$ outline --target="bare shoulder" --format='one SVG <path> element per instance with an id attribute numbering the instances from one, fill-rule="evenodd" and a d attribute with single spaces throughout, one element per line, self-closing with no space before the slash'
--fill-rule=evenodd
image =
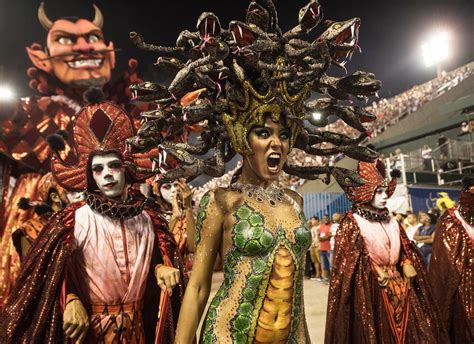
<path id="1" fill-rule="evenodd" d="M 285 188 L 284 191 L 287 195 L 291 197 L 300 207 L 303 207 L 303 197 L 297 192 L 293 190 Z"/>
<path id="2" fill-rule="evenodd" d="M 229 200 L 232 196 L 232 191 L 228 188 L 219 187 L 214 189 L 210 190 L 204 194 L 203 199 L 202 197 L 201 203 L 206 203 L 206 207 L 209 204 L 213 204 L 213 207 L 223 210 L 225 212 L 229 203 Z"/>

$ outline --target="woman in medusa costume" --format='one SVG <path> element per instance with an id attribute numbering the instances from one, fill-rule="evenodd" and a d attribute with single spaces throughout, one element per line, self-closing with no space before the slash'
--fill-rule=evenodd
<path id="1" fill-rule="evenodd" d="M 404 230 L 396 220 L 390 216 L 386 204 L 388 199 L 395 191 L 397 173 L 390 181 L 387 177 L 384 164 L 380 159 L 373 162 L 359 162 L 358 171 L 365 184 L 358 187 L 344 187 L 347 197 L 353 202 L 353 210 L 347 213 L 342 221 L 336 234 L 333 267 L 338 273 L 331 276 L 328 303 L 325 343 L 449 343 L 438 310 L 430 293 L 429 282 L 423 260 L 416 247 L 407 237 Z"/>
<path id="2" fill-rule="evenodd" d="M 176 343 L 190 343 L 194 337 L 210 291 L 212 270 L 218 251 L 224 259 L 224 281 L 212 302 L 206 316 L 201 335 L 203 343 L 288 343 L 310 342 L 305 319 L 302 293 L 305 254 L 311 243 L 311 237 L 302 208 L 302 200 L 298 193 L 272 185 L 282 171 L 308 179 L 317 179 L 321 174 L 326 182 L 332 174 L 342 185 L 355 186 L 363 183 L 354 171 L 328 166 L 300 166 L 287 164 L 287 155 L 293 147 L 314 155 L 331 155 L 341 153 L 359 160 L 372 161 L 377 154 L 359 143 L 368 135 L 362 123 L 374 120 L 374 116 L 357 106 L 338 104 L 353 97 L 361 99 L 376 94 L 381 84 L 372 74 L 360 71 L 342 78 L 331 77 L 326 74 L 331 64 L 342 68 L 358 45 L 359 17 L 338 23 L 327 21 L 327 29 L 312 42 L 302 38 L 320 23 L 322 17 L 320 5 L 313 0 L 300 9 L 297 26 L 285 33 L 279 28 L 276 10 L 271 0 L 265 0 L 262 5 L 253 2 L 248 6 L 246 21 L 231 21 L 227 30 L 223 29 L 214 13 L 205 12 L 199 17 L 196 32 L 182 31 L 174 48 L 147 44 L 139 33 L 130 33 L 131 39 L 138 47 L 158 53 L 157 65 L 173 68 L 178 72 L 168 88 L 149 82 L 135 86 L 133 90 L 137 99 L 159 103 L 158 110 L 142 113 L 145 121 L 135 137 L 128 140 L 132 150 L 143 151 L 157 146 L 180 162 L 179 167 L 166 171 L 166 158 L 161 154 L 154 159 L 154 173 L 161 173 L 164 182 L 184 177 L 189 181 L 202 174 L 218 177 L 225 173 L 225 163 L 237 153 L 243 155 L 243 165 L 229 187 L 212 190 L 203 196 L 197 217 L 195 261 L 176 335 Z M 165 127 L 169 131 L 200 122 L 202 129 L 198 143 L 171 143 L 159 135 Z M 329 115 L 335 115 L 361 133 L 356 139 L 317 128 L 305 121 L 323 127 Z M 191 92 L 196 99 L 185 106 L 178 100 Z M 325 98 L 306 102 L 312 91 L 326 94 Z M 316 122 L 311 115 L 316 110 L 324 116 Z M 188 61 L 182 63 L 173 54 L 183 54 Z M 210 158 L 197 158 L 207 153 L 214 150 Z"/>

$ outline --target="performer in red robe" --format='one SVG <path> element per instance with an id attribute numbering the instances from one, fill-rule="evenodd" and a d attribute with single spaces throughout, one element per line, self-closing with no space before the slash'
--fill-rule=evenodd
<path id="1" fill-rule="evenodd" d="M 123 106 L 132 118 L 137 118 L 141 109 L 130 102 L 131 93 L 128 85 L 140 82 L 137 75 L 137 60 L 129 60 L 129 69 L 111 83 L 112 71 L 115 66 L 115 52 L 113 42 L 107 41 L 102 30 L 103 16 L 98 7 L 94 6 L 95 13 L 94 18 L 64 18 L 50 19 L 46 13 L 45 5 L 41 4 L 38 10 L 38 20 L 47 33 L 44 48 L 36 42 L 25 49 L 34 67 L 28 68 L 28 75 L 31 79 L 29 86 L 39 93 L 34 96 L 22 98 L 17 102 L 0 106 L 0 216 L 0 309 L 8 296 L 19 271 L 20 261 L 12 242 L 12 232 L 24 222 L 34 217 L 32 211 L 20 211 L 17 205 L 21 197 L 27 197 L 33 200 L 37 200 L 37 184 L 42 175 L 50 171 L 50 158 L 51 152 L 46 141 L 46 137 L 59 131 L 69 134 L 65 150 L 61 153 L 68 162 L 73 160 L 72 140 L 72 127 L 78 111 L 86 104 L 82 95 L 91 86 L 102 87 L 107 99 Z M 8 186 L 13 177 L 17 178 L 11 195 L 7 202 Z"/>
<path id="2" fill-rule="evenodd" d="M 181 179 L 170 183 L 160 183 L 158 180 L 153 186 L 153 190 L 158 208 L 168 222 L 169 229 L 173 234 L 175 240 L 179 248 L 181 255 L 184 259 L 187 271 L 192 270 L 192 263 L 194 248 L 194 234 L 195 224 L 192 203 L 192 192 L 185 180 Z"/>
<path id="3" fill-rule="evenodd" d="M 431 261 L 428 274 L 431 284 L 434 298 L 441 312 L 443 323 L 448 331 L 451 343 L 474 343 L 474 337 L 474 179 L 466 177 L 460 196 L 459 204 L 455 207 L 446 211 L 439 220 L 436 228 Z"/>
<path id="4" fill-rule="evenodd" d="M 89 343 L 173 343 L 177 319 L 186 281 L 182 262 L 177 246 L 162 217 L 151 208 L 140 193 L 129 188 L 133 183 L 144 180 L 147 176 L 139 174 L 134 167 L 145 167 L 149 159 L 141 155 L 127 154 L 125 139 L 133 135 L 132 123 L 123 110 L 115 104 L 103 102 L 86 106 L 80 112 L 73 128 L 77 160 L 76 164 L 68 164 L 57 156 L 53 158 L 51 167 L 53 175 L 61 186 L 69 190 L 87 190 L 85 201 L 73 203 L 54 216 L 33 244 L 16 284 L 0 317 L 0 343 L 62 343 L 68 338 Z"/>
<path id="5" fill-rule="evenodd" d="M 386 206 L 387 199 L 393 194 L 396 186 L 396 178 L 387 181 L 384 163 L 378 160 L 372 163 L 359 162 L 358 173 L 365 183 L 363 186 L 345 189 L 347 196 L 353 203 L 353 210 L 347 213 L 342 221 L 335 237 L 335 246 L 333 262 L 334 272 L 331 277 L 328 306 L 325 339 L 326 343 L 447 343 L 448 339 L 429 289 L 426 273 L 421 256 L 406 236 L 404 231 L 398 222 L 390 216 Z"/>

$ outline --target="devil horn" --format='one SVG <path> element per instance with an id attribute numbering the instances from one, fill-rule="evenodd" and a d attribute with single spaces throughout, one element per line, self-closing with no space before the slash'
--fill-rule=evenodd
<path id="1" fill-rule="evenodd" d="M 95 16 L 93 22 L 93 24 L 102 29 L 104 20 L 103 21 L 103 16 L 99 8 L 94 4 L 93 5 L 95 12 Z"/>
<path id="2" fill-rule="evenodd" d="M 49 31 L 53 25 L 53 23 L 47 16 L 44 7 L 44 3 L 42 2 L 39 7 L 38 12 L 38 18 L 40 23 L 46 31 Z"/>

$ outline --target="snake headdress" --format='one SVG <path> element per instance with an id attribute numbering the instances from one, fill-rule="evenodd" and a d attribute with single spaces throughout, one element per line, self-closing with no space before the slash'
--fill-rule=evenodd
<path id="1" fill-rule="evenodd" d="M 326 156 L 342 153 L 357 160 L 371 162 L 377 157 L 377 153 L 360 144 L 368 135 L 363 123 L 374 121 L 376 117 L 347 100 L 355 98 L 361 100 L 377 94 L 381 84 L 371 73 L 360 71 L 344 77 L 334 77 L 327 74 L 332 66 L 343 69 L 358 47 L 360 18 L 353 18 L 342 22 L 324 21 L 320 4 L 316 0 L 312 0 L 300 9 L 296 26 L 285 32 L 280 28 L 276 9 L 272 0 L 264 0 L 259 3 L 254 1 L 249 4 L 244 21 L 232 20 L 224 30 L 217 15 L 209 12 L 202 13 L 197 20 L 196 31 L 185 30 L 180 33 L 174 46 L 168 47 L 147 43 L 140 33 L 130 32 L 130 38 L 137 47 L 157 54 L 156 66 L 174 70 L 175 76 L 168 87 L 148 81 L 131 87 L 136 99 L 156 103 L 158 109 L 142 113 L 144 121 L 136 136 L 128 140 L 131 149 L 140 152 L 157 147 L 174 157 L 180 164 L 177 168 L 166 170 L 164 153 L 156 157 L 153 171 L 166 181 L 181 177 L 191 180 L 202 174 L 218 177 L 225 173 L 225 164 L 236 154 L 252 154 L 246 137 L 253 126 L 263 124 L 267 115 L 277 122 L 282 115 L 291 132 L 290 145 L 309 154 Z M 283 171 L 307 179 L 318 179 L 321 174 L 328 183 L 330 174 L 343 186 L 356 186 L 364 183 L 355 171 L 329 166 L 302 166 L 295 164 L 286 164 Z M 163 134 L 181 130 L 185 126 L 198 125 L 201 129 L 198 144 L 170 142 Z M 336 116 L 361 133 L 355 138 L 323 129 L 329 116 Z M 310 38 L 312 31 L 320 25 L 326 25 L 323 33 L 314 39 Z M 209 159 L 199 158 L 212 150 L 216 151 Z M 321 114 L 317 119 L 315 113 Z"/>

